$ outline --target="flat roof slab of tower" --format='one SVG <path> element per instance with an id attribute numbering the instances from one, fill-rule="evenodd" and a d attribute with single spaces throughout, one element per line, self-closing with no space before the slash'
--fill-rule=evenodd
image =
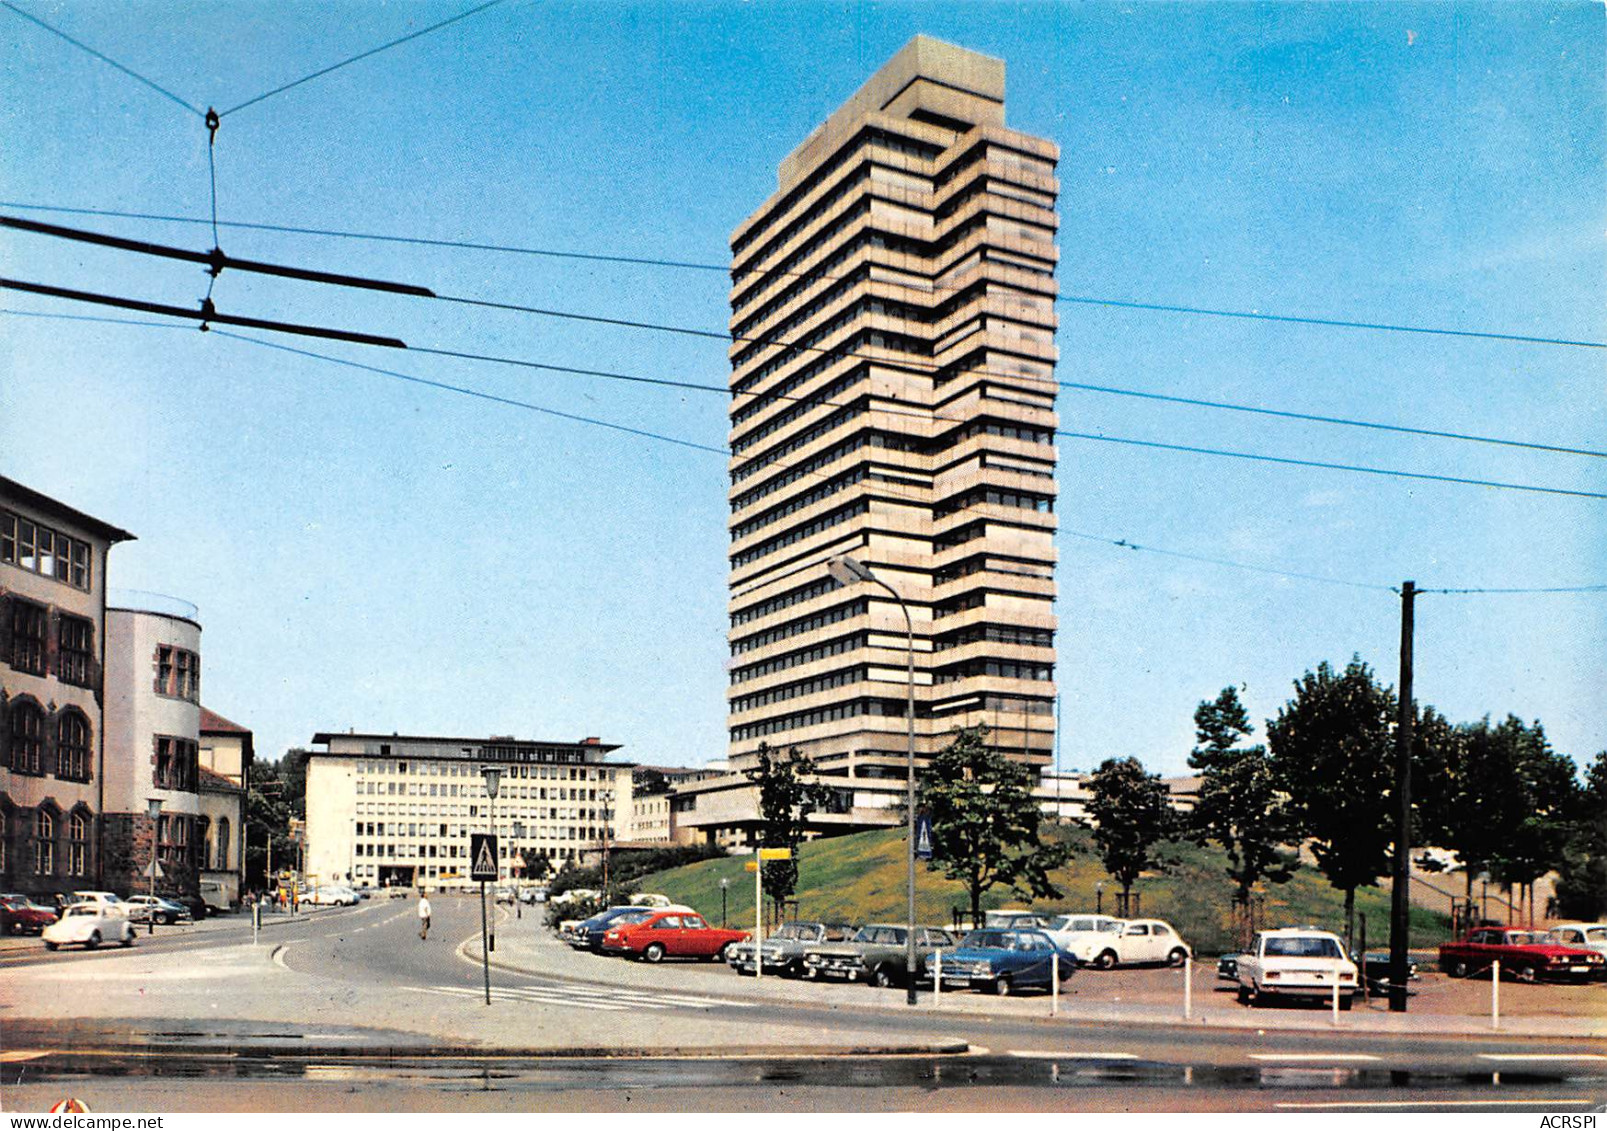
<path id="1" fill-rule="evenodd" d="M 1055 691 L 1056 314 L 1057 146 L 1005 127 L 1003 62 L 922 36 L 902 49 L 780 165 L 778 189 L 732 237 L 728 750 L 732 772 L 751 766 L 759 744 L 806 749 L 826 777 L 854 778 L 850 810 L 886 810 L 901 800 L 906 750 L 907 629 L 898 603 L 877 585 L 840 586 L 826 573 L 827 558 L 846 553 L 866 565 L 904 600 L 912 621 L 917 757 L 939 750 L 960 727 L 985 724 L 996 747 L 1040 768 L 1051 761 Z"/>
<path id="2" fill-rule="evenodd" d="M 101 824 L 105 801 L 103 696 L 106 655 L 106 579 L 109 548 L 134 536 L 7 477 L 0 477 L 0 891 L 42 893 L 101 886 Z"/>
<path id="3" fill-rule="evenodd" d="M 456 886 L 469 883 L 469 835 L 491 831 L 494 816 L 502 872 L 511 878 L 520 874 L 515 857 L 526 859 L 525 873 L 536 878 L 541 857 L 553 867 L 581 859 L 630 831 L 633 763 L 603 761 L 617 746 L 590 737 L 577 742 L 522 740 L 504 736 L 482 738 L 318 732 L 307 762 L 305 872 L 310 881 L 390 885 Z M 501 771 L 498 794 L 493 803 L 482 772 L 490 766 Z"/>

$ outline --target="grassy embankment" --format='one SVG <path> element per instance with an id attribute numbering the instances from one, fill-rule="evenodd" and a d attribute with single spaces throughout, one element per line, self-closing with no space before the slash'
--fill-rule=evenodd
<path id="1" fill-rule="evenodd" d="M 884 830 L 814 841 L 799 849 L 798 917 L 855 922 L 902 921 L 905 913 L 906 873 L 902 830 Z M 1202 956 L 1234 950 L 1229 911 L 1233 887 L 1224 872 L 1225 859 L 1219 849 L 1182 843 L 1170 847 L 1176 863 L 1162 872 L 1142 878 L 1134 889 L 1141 897 L 1141 914 L 1169 920 Z M 754 917 L 754 876 L 743 868 L 749 856 L 701 862 L 643 878 L 638 890 L 662 893 L 696 908 L 717 923 L 721 914 L 721 879 L 727 880 L 728 918 L 733 926 L 751 925 Z M 1000 886 L 985 894 L 983 908 L 1012 907 L 1091 911 L 1095 908 L 1095 883 L 1105 882 L 1104 910 L 1113 912 L 1117 888 L 1099 864 L 1086 830 L 1063 828 L 1055 832 L 1081 849 L 1067 865 L 1053 874 L 1063 898 L 1030 904 Z M 1268 926 L 1312 924 L 1343 932 L 1343 897 L 1313 867 L 1303 866 L 1289 883 L 1267 887 L 1264 918 Z M 968 898 L 962 886 L 917 863 L 917 917 L 926 923 L 949 925 L 954 908 L 968 909 Z M 1355 909 L 1365 916 L 1370 950 L 1386 944 L 1390 897 L 1386 888 L 1359 889 Z M 1414 906 L 1410 933 L 1414 949 L 1434 946 L 1449 935 L 1445 916 Z"/>

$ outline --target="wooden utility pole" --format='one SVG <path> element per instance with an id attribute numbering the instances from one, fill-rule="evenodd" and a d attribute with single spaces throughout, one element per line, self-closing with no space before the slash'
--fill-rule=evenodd
<path id="1" fill-rule="evenodd" d="M 1408 976 L 1411 795 L 1411 762 L 1413 742 L 1413 652 L 1415 581 L 1405 580 L 1401 589 L 1401 627 L 1398 720 L 1396 738 L 1396 786 L 1398 810 L 1395 843 L 1394 875 L 1392 884 L 1389 1006 L 1390 1012 L 1405 1012 L 1407 1008 L 1407 982 Z"/>

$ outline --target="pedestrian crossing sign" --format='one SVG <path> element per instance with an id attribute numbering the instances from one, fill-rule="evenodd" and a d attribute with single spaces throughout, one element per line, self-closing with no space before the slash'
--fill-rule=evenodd
<path id="1" fill-rule="evenodd" d="M 470 857 L 471 863 L 471 881 L 494 882 L 498 879 L 497 850 L 497 837 L 493 834 L 471 833 Z"/>

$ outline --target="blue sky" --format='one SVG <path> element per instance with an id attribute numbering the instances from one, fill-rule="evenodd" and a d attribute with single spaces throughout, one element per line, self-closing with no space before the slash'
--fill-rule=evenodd
<path id="1" fill-rule="evenodd" d="M 1005 59 L 1009 124 L 1060 144 L 1063 295 L 1598 341 L 1607 339 L 1603 15 L 1600 4 L 529 4 L 512 1 L 224 116 L 216 147 L 219 219 L 721 264 L 731 229 L 774 189 L 777 163 L 910 36 L 922 31 Z M 724 754 L 726 532 L 723 458 L 198 331 L 5 316 L 0 340 L 0 470 L 140 536 L 113 552 L 112 584 L 178 595 L 201 608 L 207 705 L 254 730 L 265 757 L 333 729 L 572 738 L 599 734 L 635 760 L 693 765 Z M 1400 580 L 1431 588 L 1539 588 L 1607 584 L 1607 502 L 1352 474 L 1064 438 L 1060 443 L 1061 764 L 1079 770 L 1127 753 L 1165 774 L 1183 771 L 1197 702 L 1237 683 L 1257 723 L 1276 713 L 1306 669 L 1358 655 L 1395 682 Z M 1062 303 L 1061 380 L 1601 450 L 1607 429 L 1603 350 L 1238 320 Z M 0 13 L 0 196 L 11 203 L 207 217 L 207 132 L 198 116 L 7 10 Z M 227 108 L 470 7 L 436 3 L 17 4 L 195 106 Z M 1417 695 L 1457 721 L 1510 713 L 1543 722 L 1557 748 L 1583 761 L 1607 744 L 1607 593 L 1426 595 L 1418 605 Z M 420 283 L 448 294 L 719 331 L 728 318 L 723 274 L 223 228 L 229 254 Z M 411 344 L 722 386 L 728 374 L 720 342 L 223 273 L 213 297 L 223 311 L 394 334 Z M 1607 493 L 1602 459 L 1284 421 L 1067 389 L 1059 406 L 1066 431 Z M 721 396 L 256 333 L 250 336 L 717 447 L 726 433 Z M 199 268 L 3 232 L 5 275 L 193 307 L 208 282 Z M 206 226 L 8 209 L 4 212 L 205 250 Z M 1110 545 L 1113 540 L 1355 584 L 1303 581 Z M 6 293 L 12 312 L 110 313 Z"/>

